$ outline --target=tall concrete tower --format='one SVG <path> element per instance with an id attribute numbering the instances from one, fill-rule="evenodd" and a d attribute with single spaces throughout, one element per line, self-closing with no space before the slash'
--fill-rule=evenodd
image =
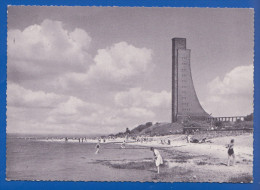
<path id="1" fill-rule="evenodd" d="M 200 120 L 205 119 L 211 117 L 208 113 L 206 113 L 200 104 L 196 94 L 192 79 L 190 63 L 190 56 L 191 50 L 186 48 L 186 38 L 173 38 L 172 41 L 172 122 L 181 121 L 188 117 L 188 118 Z"/>

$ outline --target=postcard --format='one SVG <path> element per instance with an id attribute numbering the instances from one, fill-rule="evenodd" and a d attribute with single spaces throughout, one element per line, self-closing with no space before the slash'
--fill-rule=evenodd
<path id="1" fill-rule="evenodd" d="M 7 43 L 7 97 L 6 180 L 47 181 L 103 181 L 160 182 L 209 182 L 232 183 L 253 183 L 253 106 L 254 84 L 253 80 L 254 66 L 254 9 L 244 8 L 184 8 L 162 7 L 102 7 L 80 6 L 8 6 Z"/>

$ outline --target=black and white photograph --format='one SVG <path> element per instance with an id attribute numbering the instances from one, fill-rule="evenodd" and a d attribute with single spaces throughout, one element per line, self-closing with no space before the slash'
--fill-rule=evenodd
<path id="1" fill-rule="evenodd" d="M 162 7 L 108 7 L 74 6 L 8 6 L 7 31 L 7 52 L 6 175 L 7 181 L 41 181 L 154 182 L 203 182 L 234 183 L 253 183 L 253 168 L 254 58 L 254 9 L 246 8 L 184 8 Z"/>

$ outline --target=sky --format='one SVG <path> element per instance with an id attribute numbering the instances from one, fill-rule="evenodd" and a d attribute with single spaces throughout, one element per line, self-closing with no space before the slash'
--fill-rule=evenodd
<path id="1" fill-rule="evenodd" d="M 107 7 L 82 7 L 8 6 L 7 71 L 7 133 L 23 133 L 82 134 L 115 133 L 148 122 L 171 122 L 171 39 L 175 37 L 187 38 L 187 49 L 191 49 L 191 64 L 192 76 L 196 92 L 202 106 L 208 113 L 214 116 L 244 116 L 253 112 L 253 81 L 254 13 L 253 9 L 217 8 L 181 8 Z"/>

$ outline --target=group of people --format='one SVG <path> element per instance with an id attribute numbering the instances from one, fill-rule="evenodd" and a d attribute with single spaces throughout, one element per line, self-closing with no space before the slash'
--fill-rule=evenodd
<path id="1" fill-rule="evenodd" d="M 228 157 L 227 166 L 230 166 L 231 162 L 232 159 L 232 165 L 235 165 L 235 161 L 234 144 L 234 139 L 232 139 L 228 145 L 225 147 L 228 149 L 227 154 L 228 152 Z M 152 146 L 150 149 L 154 154 L 154 156 L 155 164 L 157 168 L 157 172 L 159 175 L 160 169 L 160 165 L 164 164 L 163 163 L 163 161 L 162 157 L 157 149 L 154 149 Z"/>
<path id="2" fill-rule="evenodd" d="M 226 144 L 226 148 L 228 148 L 228 157 L 227 166 L 230 166 L 231 158 L 232 160 L 232 165 L 236 164 L 235 163 L 234 145 L 234 140 L 233 138 L 227 146 Z M 150 149 L 153 153 L 154 157 L 154 161 L 157 168 L 157 172 L 159 175 L 160 171 L 160 165 L 164 164 L 163 163 L 163 159 L 159 151 L 156 149 L 152 147 Z M 98 154 L 100 149 L 100 140 L 99 140 L 96 146 L 96 150 L 95 154 Z M 125 139 L 121 145 L 121 148 L 125 148 L 125 144 L 126 142 Z M 187 138 L 187 142 L 188 141 L 191 139 Z"/>
<path id="3" fill-rule="evenodd" d="M 226 148 L 228 148 L 228 159 L 227 166 L 230 166 L 230 162 L 232 158 L 232 165 L 236 164 L 235 163 L 235 159 L 234 148 L 233 149 L 234 145 L 234 139 L 231 139 L 230 143 L 227 146 L 226 144 Z M 206 141 L 206 138 L 204 138 L 200 141 L 196 139 L 192 139 L 191 135 L 188 134 L 186 138 L 188 144 L 189 143 L 197 143 L 210 142 L 212 141 Z"/>
<path id="4" fill-rule="evenodd" d="M 207 143 L 205 142 L 213 143 L 209 140 L 206 140 L 206 138 L 201 139 L 203 140 L 197 140 L 199 139 L 192 138 L 192 136 L 188 134 L 186 137 L 187 143 Z"/>
<path id="5" fill-rule="evenodd" d="M 98 154 L 100 150 L 100 144 L 101 140 L 99 139 L 97 144 L 96 145 L 96 150 L 95 154 Z M 125 139 L 121 145 L 121 148 L 124 148 L 122 149 L 126 148 L 125 143 L 126 145 L 126 141 Z M 104 143 L 107 141 L 103 140 Z"/>

